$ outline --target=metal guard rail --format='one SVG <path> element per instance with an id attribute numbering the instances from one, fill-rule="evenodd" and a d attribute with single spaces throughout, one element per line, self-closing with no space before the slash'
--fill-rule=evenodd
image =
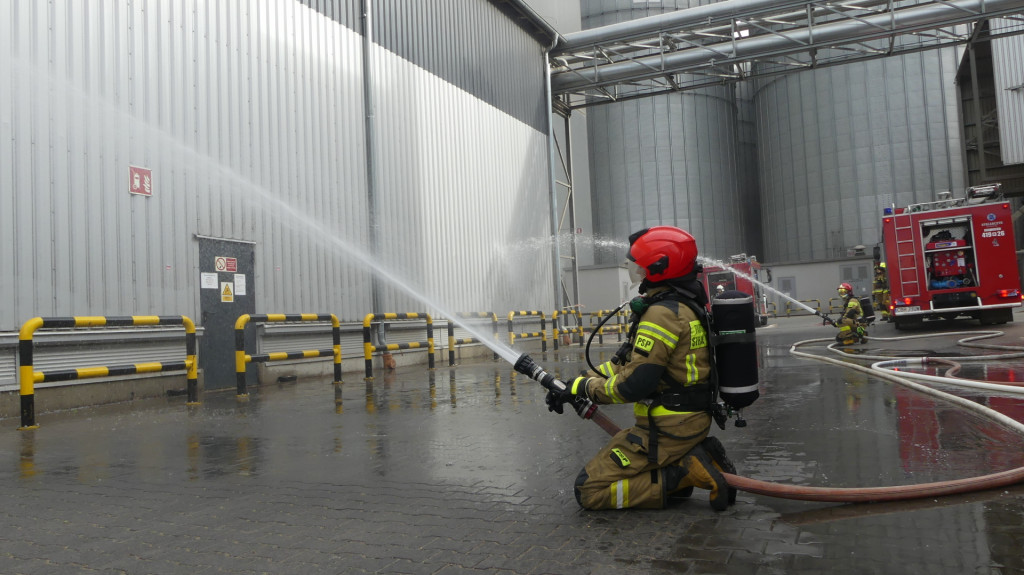
<path id="1" fill-rule="evenodd" d="M 628 332 L 628 321 L 626 312 L 620 310 L 614 314 L 616 323 L 611 323 L 611 318 L 597 330 L 598 343 L 604 345 L 604 337 L 605 333 L 613 333 L 617 334 L 617 341 L 622 341 L 622 335 Z M 600 310 L 590 313 L 590 329 L 594 330 L 594 325 L 613 312 L 613 310 Z"/>
<path id="2" fill-rule="evenodd" d="M 547 352 L 546 315 L 540 311 L 511 311 L 507 317 L 507 322 L 509 338 L 509 345 L 514 347 L 515 339 L 518 337 L 522 339 L 539 337 L 542 341 L 542 352 Z M 516 334 L 513 328 L 514 317 L 540 317 L 541 331 L 537 332 L 525 332 Z"/>
<path id="3" fill-rule="evenodd" d="M 198 404 L 196 331 L 193 321 L 186 316 L 74 316 L 70 317 L 36 317 L 25 322 L 19 332 L 19 386 L 21 406 L 21 429 L 39 428 L 35 421 L 34 398 L 34 384 L 38 383 L 115 376 L 185 370 L 187 379 L 187 401 L 189 405 Z M 39 329 L 140 326 L 179 325 L 185 328 L 186 359 L 181 362 L 151 362 L 114 366 L 104 366 L 36 372 L 33 368 L 33 335 Z"/>
<path id="4" fill-rule="evenodd" d="M 554 311 L 552 315 L 552 335 L 554 348 L 555 352 L 559 350 L 559 336 L 564 334 L 568 335 L 574 333 L 578 335 L 579 345 L 582 347 L 585 341 L 581 312 L 577 309 L 565 308 L 560 311 Z M 575 316 L 578 325 L 574 328 L 568 327 L 562 328 L 560 324 L 560 316 Z"/>
<path id="5" fill-rule="evenodd" d="M 342 384 L 340 333 L 340 322 L 334 314 L 299 313 L 301 314 L 244 314 L 236 320 L 235 329 L 236 396 L 240 398 L 247 397 L 246 367 L 247 363 L 263 363 L 282 360 L 311 358 L 332 356 L 334 365 L 334 384 Z M 290 321 L 332 321 L 332 349 L 305 350 L 252 355 L 246 355 L 244 333 L 245 326 L 249 323 L 289 322 Z"/>
<path id="6" fill-rule="evenodd" d="M 413 312 L 411 313 L 399 313 L 367 314 L 364 318 L 363 327 L 365 373 L 365 380 L 373 380 L 373 374 L 372 355 L 374 351 L 383 350 L 388 351 L 406 349 L 417 349 L 427 345 L 428 353 L 428 363 L 429 369 L 435 369 L 435 348 L 433 334 L 433 318 L 425 312 Z M 427 340 L 423 342 L 412 342 L 397 344 L 388 344 L 379 348 L 371 343 L 371 324 L 373 320 L 389 320 L 418 319 L 425 319 Z"/>
<path id="7" fill-rule="evenodd" d="M 478 343 L 484 343 L 475 338 L 454 338 L 454 323 L 450 318 L 447 322 L 449 355 L 449 366 L 455 365 L 455 346 L 460 345 Z M 494 340 L 499 341 L 497 315 L 492 312 L 460 312 L 455 315 L 461 318 L 490 318 L 492 321 L 492 328 Z M 496 351 L 493 354 L 493 360 L 496 361 L 500 358 Z"/>
<path id="8" fill-rule="evenodd" d="M 788 301 L 786 302 L 785 311 L 786 317 L 790 317 L 796 312 L 800 312 L 796 315 L 802 315 L 809 312 L 803 307 L 796 308 L 792 307 L 792 303 Z M 821 311 L 821 304 L 820 300 L 814 299 L 809 300 L 797 300 L 800 302 L 808 305 L 820 313 Z"/>

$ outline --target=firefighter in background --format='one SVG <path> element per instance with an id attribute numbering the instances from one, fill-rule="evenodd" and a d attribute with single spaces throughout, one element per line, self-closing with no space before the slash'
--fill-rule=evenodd
<path id="1" fill-rule="evenodd" d="M 843 302 L 843 307 L 840 318 L 834 325 L 840 329 L 836 337 L 836 341 L 845 345 L 867 342 L 867 334 L 863 326 L 859 325 L 859 320 L 864 314 L 858 298 L 854 297 L 852 285 L 844 282 L 838 286 L 837 291 Z"/>
<path id="2" fill-rule="evenodd" d="M 887 278 L 886 267 L 886 263 L 880 262 L 874 266 L 874 278 L 872 295 L 875 310 L 880 311 L 883 319 L 887 319 L 889 314 L 890 295 Z"/>
<path id="3" fill-rule="evenodd" d="M 634 403 L 635 424 L 617 433 L 586 465 L 575 480 L 574 493 L 579 504 L 587 509 L 664 508 L 672 495 L 688 497 L 695 487 L 708 490 L 711 507 L 719 512 L 735 501 L 735 489 L 729 488 L 720 471 L 736 473 L 719 440 L 708 435 L 712 418 L 710 411 L 714 397 L 709 329 L 704 312 L 707 296 L 697 277 L 697 245 L 691 234 L 672 226 L 656 226 L 631 234 L 628 256 L 631 273 L 643 278 L 638 289 L 642 295 L 631 302 L 632 314 L 629 340 L 621 355 L 572 381 L 562 392 L 550 391 L 546 399 L 549 410 L 562 413 L 564 403 L 579 395 L 597 404 Z"/>

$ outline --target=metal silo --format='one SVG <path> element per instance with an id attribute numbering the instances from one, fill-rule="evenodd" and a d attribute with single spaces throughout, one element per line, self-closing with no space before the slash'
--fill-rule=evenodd
<path id="1" fill-rule="evenodd" d="M 587 109 L 594 237 L 625 241 L 629 234 L 643 227 L 662 224 L 679 226 L 695 235 L 702 254 L 720 258 L 740 252 L 755 252 L 759 248 L 749 243 L 750 231 L 744 222 L 742 206 L 756 200 L 756 189 L 744 194 L 740 192 L 741 172 L 754 169 L 750 163 L 738 159 L 740 133 L 735 86 L 720 86 L 594 106 Z M 694 7 L 707 2 L 677 0 L 654 3 L 638 3 L 631 0 L 604 0 L 581 3 L 584 30 L 643 17 Z M 607 249 L 594 254 L 598 263 L 612 263 L 624 257 L 621 249 Z"/>
<path id="2" fill-rule="evenodd" d="M 960 191 L 964 184 L 964 171 L 961 155 L 955 80 L 959 49 L 945 48 L 777 76 L 758 81 L 754 97 L 757 115 L 761 198 L 766 262 L 798 262 L 844 258 L 857 246 L 869 248 L 879 242 L 882 207 L 934 200 L 936 191 Z"/>

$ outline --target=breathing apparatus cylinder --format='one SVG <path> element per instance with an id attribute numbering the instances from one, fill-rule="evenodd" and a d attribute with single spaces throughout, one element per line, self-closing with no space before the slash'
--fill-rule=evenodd
<path id="1" fill-rule="evenodd" d="M 757 351 L 755 333 L 755 316 L 752 296 L 736 290 L 729 290 L 720 294 L 712 300 L 711 307 L 713 320 L 716 366 L 718 374 L 719 395 L 723 402 L 734 409 L 739 410 L 750 405 L 759 398 L 758 380 Z"/>

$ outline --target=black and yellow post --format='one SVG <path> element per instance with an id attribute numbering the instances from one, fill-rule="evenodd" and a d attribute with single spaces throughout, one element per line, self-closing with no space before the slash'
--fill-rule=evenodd
<path id="1" fill-rule="evenodd" d="M 449 319 L 447 323 L 448 333 L 449 361 L 449 366 L 455 366 L 455 350 L 456 346 L 477 343 L 483 343 L 478 339 L 473 337 L 465 338 L 454 338 L 454 322 Z M 479 312 L 475 313 L 459 313 L 458 316 L 462 318 L 475 317 L 488 317 L 492 319 L 492 324 L 493 334 L 496 341 L 498 340 L 498 322 L 496 314 L 492 312 Z M 493 354 L 493 360 L 497 361 L 499 357 L 496 351 Z"/>
<path id="2" fill-rule="evenodd" d="M 342 384 L 342 376 L 340 336 L 340 322 L 334 314 L 301 313 L 297 314 L 242 314 L 235 322 L 235 333 L 236 398 L 247 398 L 246 367 L 248 363 L 264 363 L 274 361 L 323 357 L 332 357 L 334 365 L 334 384 Z M 332 325 L 332 349 L 290 351 L 252 355 L 246 354 L 244 330 L 248 323 L 301 322 L 321 322 L 330 321 Z"/>
<path id="3" fill-rule="evenodd" d="M 553 311 L 552 320 L 553 327 L 552 331 L 554 350 L 559 351 L 559 340 L 561 335 L 577 334 L 581 347 L 584 340 L 583 333 L 582 316 L 578 309 L 564 308 L 565 309 Z M 573 328 L 568 327 L 568 323 L 563 329 L 562 325 L 563 318 L 567 316 L 572 316 L 576 318 L 577 323 L 577 327 Z"/>
<path id="4" fill-rule="evenodd" d="M 363 326 L 365 377 L 368 381 L 373 379 L 373 372 L 372 353 L 379 350 L 389 351 L 427 347 L 428 351 L 428 369 L 435 369 L 435 348 L 433 334 L 433 320 L 429 314 L 422 312 L 414 312 L 412 313 L 398 313 L 368 314 L 364 317 Z M 379 347 L 373 345 L 371 339 L 372 335 L 371 330 L 372 322 L 376 320 L 416 320 L 424 319 L 426 323 L 426 341 L 391 344 Z"/>
<path id="5" fill-rule="evenodd" d="M 546 315 L 540 311 L 513 311 L 508 314 L 508 319 L 509 345 L 513 346 L 516 338 L 535 338 L 539 337 L 542 341 L 542 352 L 547 352 Z M 540 317 L 541 330 L 538 332 L 529 332 L 515 333 L 514 328 L 514 317 Z"/>
<path id="6" fill-rule="evenodd" d="M 475 317 L 482 318 L 490 318 L 492 323 L 492 330 L 495 341 L 499 341 L 500 339 L 498 327 L 498 316 L 493 312 L 461 312 L 456 315 L 461 318 L 471 318 Z M 493 354 L 493 360 L 496 361 L 500 358 L 496 350 Z"/>
<path id="7" fill-rule="evenodd" d="M 195 325 L 187 316 L 73 316 L 69 317 L 34 318 L 24 322 L 19 333 L 19 385 L 21 405 L 21 429 L 34 429 L 38 427 L 35 421 L 34 402 L 34 387 L 36 383 L 64 381 L 102 377 L 185 370 L 188 384 L 188 404 L 197 404 L 197 369 Z M 39 329 L 48 329 L 100 327 L 146 326 L 149 325 L 180 325 L 186 329 L 186 359 L 180 362 L 149 362 L 117 366 L 101 366 L 36 372 L 34 368 L 33 347 L 33 335 Z"/>

